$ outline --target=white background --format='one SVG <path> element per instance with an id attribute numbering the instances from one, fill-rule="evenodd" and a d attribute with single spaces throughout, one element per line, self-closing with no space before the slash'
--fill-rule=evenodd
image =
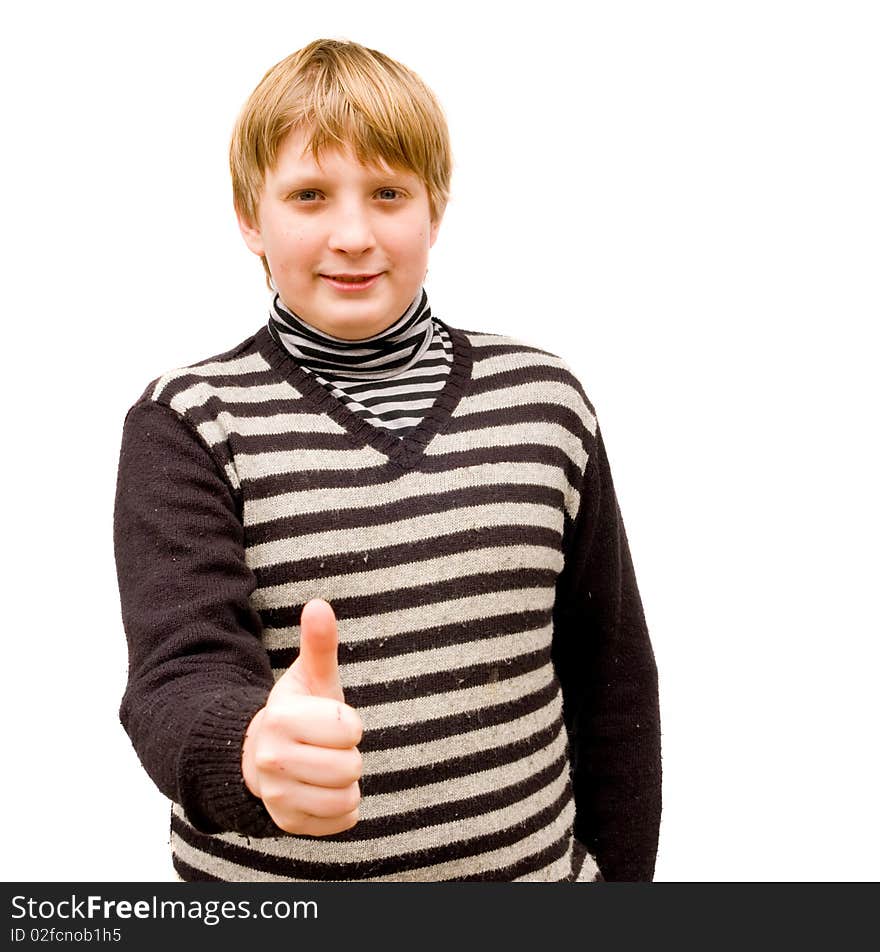
<path id="1" fill-rule="evenodd" d="M 435 313 L 457 327 L 510 333 L 563 356 L 578 372 L 602 421 L 660 669 L 664 733 L 665 808 L 657 870 L 659 880 L 877 880 L 879 858 L 876 690 L 878 667 L 877 344 L 880 244 L 880 12 L 872 2 L 569 2 L 432 4 L 397 2 L 239 3 L 18 3 L 2 24 L 4 498 L 6 513 L 2 879 L 9 881 L 170 880 L 167 801 L 152 787 L 116 717 L 127 671 L 110 530 L 123 413 L 151 380 L 167 369 L 224 351 L 258 329 L 268 306 L 260 265 L 241 244 L 231 209 L 225 149 L 237 110 L 269 65 L 318 36 L 346 37 L 381 49 L 416 69 L 437 93 L 449 117 L 456 162 L 451 203 L 432 258 L 428 286 Z"/>

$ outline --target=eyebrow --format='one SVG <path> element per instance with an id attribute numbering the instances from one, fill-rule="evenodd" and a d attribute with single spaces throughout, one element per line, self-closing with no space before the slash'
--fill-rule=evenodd
<path id="1" fill-rule="evenodd" d="M 320 170 L 313 173 L 292 174 L 277 180 L 276 187 L 279 193 L 289 193 L 297 190 L 325 188 L 337 184 L 336 180 Z M 400 169 L 371 170 L 362 183 L 366 188 L 375 188 L 385 185 L 406 184 L 412 187 L 412 183 L 420 181 L 415 173 Z"/>

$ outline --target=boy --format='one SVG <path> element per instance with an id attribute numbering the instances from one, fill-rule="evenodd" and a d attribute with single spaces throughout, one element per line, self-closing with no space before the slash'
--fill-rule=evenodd
<path id="1" fill-rule="evenodd" d="M 123 617 L 129 645 L 129 680 L 119 715 L 146 770 L 172 802 L 172 847 L 174 867 L 184 880 L 584 881 L 652 878 L 660 813 L 659 724 L 655 665 L 596 417 L 578 381 L 557 357 L 499 335 L 459 330 L 433 317 L 422 284 L 448 196 L 451 161 L 445 119 L 431 92 L 405 67 L 358 44 L 319 40 L 270 69 L 246 104 L 233 133 L 231 161 L 235 207 L 245 243 L 262 260 L 274 295 L 268 325 L 225 354 L 167 374 L 152 383 L 126 416 L 119 469 L 114 531 Z"/>

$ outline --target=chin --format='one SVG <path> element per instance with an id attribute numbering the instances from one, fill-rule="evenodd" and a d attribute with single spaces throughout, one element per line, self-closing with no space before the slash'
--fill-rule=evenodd
<path id="1" fill-rule="evenodd" d="M 348 340 L 359 340 L 375 336 L 391 324 L 381 325 L 361 325 L 353 326 L 349 324 L 332 333 L 336 336 Z"/>

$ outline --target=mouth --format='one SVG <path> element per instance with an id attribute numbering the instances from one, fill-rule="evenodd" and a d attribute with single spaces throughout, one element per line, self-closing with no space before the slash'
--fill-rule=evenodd
<path id="1" fill-rule="evenodd" d="M 346 292 L 362 291 L 372 287 L 378 281 L 382 273 L 368 273 L 320 274 L 321 279 L 332 288 Z"/>

